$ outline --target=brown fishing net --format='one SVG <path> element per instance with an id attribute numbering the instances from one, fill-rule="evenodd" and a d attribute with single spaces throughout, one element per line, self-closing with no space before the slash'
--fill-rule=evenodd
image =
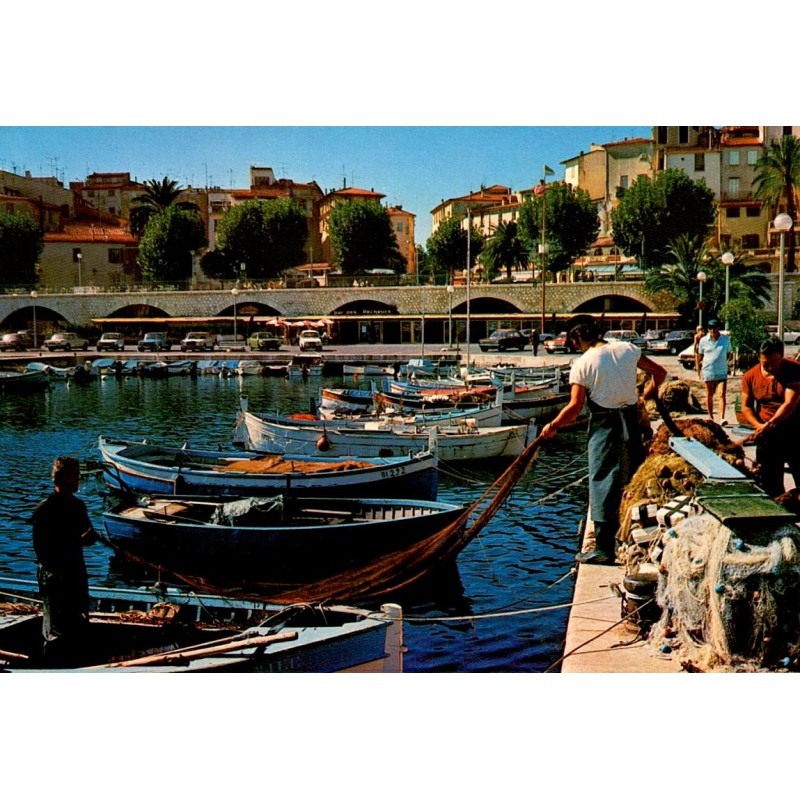
<path id="1" fill-rule="evenodd" d="M 236 472 L 256 474 L 316 473 L 323 472 L 339 472 L 357 469 L 366 469 L 375 465 L 371 462 L 353 460 L 333 461 L 314 461 L 286 459 L 278 455 L 272 455 L 262 458 L 238 460 L 214 469 L 220 472 Z"/>

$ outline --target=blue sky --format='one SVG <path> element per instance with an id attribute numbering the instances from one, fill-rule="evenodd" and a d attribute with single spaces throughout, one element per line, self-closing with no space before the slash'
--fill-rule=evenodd
<path id="1" fill-rule="evenodd" d="M 515 190 L 532 187 L 541 177 L 544 163 L 555 169 L 556 178 L 564 177 L 561 162 L 589 149 L 592 144 L 650 135 L 650 126 L 571 127 L 567 126 L 413 126 L 297 126 L 287 127 L 239 126 L 148 127 L 116 126 L 101 127 L 23 126 L 0 128 L 0 169 L 35 175 L 56 175 L 65 182 L 84 179 L 91 172 L 127 172 L 140 181 L 166 175 L 184 185 L 244 188 L 249 185 L 249 166 L 272 166 L 277 177 L 287 177 L 299 182 L 317 181 L 323 191 L 347 185 L 376 190 L 386 195 L 385 201 L 416 214 L 417 241 L 424 244 L 431 229 L 430 211 L 443 199 L 460 196 L 483 185 L 504 184 Z"/>

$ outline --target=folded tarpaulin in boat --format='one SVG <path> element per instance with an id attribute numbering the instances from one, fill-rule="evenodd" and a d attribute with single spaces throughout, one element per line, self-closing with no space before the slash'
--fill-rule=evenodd
<path id="1" fill-rule="evenodd" d="M 219 504 L 216 508 L 210 520 L 211 525 L 233 525 L 252 510 L 267 512 L 282 512 L 284 505 L 282 495 L 277 497 L 265 498 L 250 497 Z"/>

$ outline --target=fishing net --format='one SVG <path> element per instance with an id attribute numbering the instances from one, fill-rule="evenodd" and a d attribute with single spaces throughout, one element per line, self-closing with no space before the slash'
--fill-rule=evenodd
<path id="1" fill-rule="evenodd" d="M 795 525 L 777 522 L 761 527 L 756 536 L 741 535 L 707 513 L 682 520 L 673 530 L 675 535 L 666 535 L 660 566 L 656 600 L 663 611 L 650 636 L 668 643 L 671 648 L 679 651 L 683 668 L 695 671 L 755 671 L 783 666 L 796 668 L 800 649 L 800 532 Z"/>
<path id="2" fill-rule="evenodd" d="M 358 469 L 367 469 L 374 466 L 374 462 L 346 459 L 338 461 L 316 461 L 288 459 L 278 455 L 269 455 L 262 458 L 245 459 L 234 461 L 224 466 L 216 467 L 215 470 L 221 472 L 231 472 L 255 474 L 275 474 L 298 473 L 309 474 L 323 472 L 337 472 Z"/>

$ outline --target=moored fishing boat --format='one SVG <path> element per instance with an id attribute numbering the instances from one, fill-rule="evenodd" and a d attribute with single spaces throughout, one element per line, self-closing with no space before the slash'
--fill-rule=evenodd
<path id="1" fill-rule="evenodd" d="M 263 372 L 263 366 L 260 361 L 252 359 L 243 359 L 238 362 L 235 369 L 236 374 L 242 376 L 260 376 Z"/>
<path id="2" fill-rule="evenodd" d="M 435 500 L 438 486 L 438 457 L 427 451 L 400 457 L 357 460 L 322 456 L 262 455 L 237 451 L 222 452 L 208 448 L 181 448 L 112 440 L 100 436 L 98 443 L 105 482 L 113 489 L 145 493 L 150 492 L 196 495 L 271 495 L 284 491 L 298 495 L 331 496 L 387 497 Z"/>
<path id="3" fill-rule="evenodd" d="M 311 455 L 322 452 L 334 455 L 369 458 L 400 455 L 424 449 L 435 449 L 441 461 L 465 461 L 518 456 L 535 436 L 535 427 L 529 424 L 480 428 L 467 418 L 455 424 L 395 425 L 387 421 L 366 422 L 361 428 L 338 427 L 325 421 L 299 420 L 295 423 L 278 423 L 243 409 L 239 413 L 234 440 L 250 451 L 270 453 L 290 453 Z"/>
<path id="4" fill-rule="evenodd" d="M 405 530 L 398 548 L 370 558 L 359 548 L 359 557 L 337 572 L 333 564 L 326 565 L 328 576 L 312 582 L 293 583 L 285 579 L 278 583 L 261 578 L 245 579 L 238 572 L 232 584 L 208 573 L 188 574 L 186 570 L 171 569 L 151 557 L 133 556 L 133 560 L 164 573 L 171 573 L 181 580 L 201 590 L 229 596 L 267 599 L 281 603 L 314 603 L 334 600 L 352 602 L 363 602 L 392 598 L 425 582 L 435 581 L 454 565 L 459 554 L 490 521 L 539 453 L 539 440 L 535 439 L 505 470 L 483 494 L 448 520 L 449 512 L 438 519 L 443 525 L 432 524 L 427 534 L 413 543 L 407 540 L 409 532 Z M 167 537 L 175 527 L 162 519 L 162 531 Z M 169 503 L 179 498 L 161 498 L 158 502 Z M 404 527 L 420 528 L 420 520 Z M 337 525 L 332 527 L 329 535 L 335 537 Z M 131 512 L 139 517 L 146 513 L 141 510 Z M 311 550 L 308 555 L 313 557 L 316 551 Z M 126 550 L 127 556 L 131 558 L 130 550 Z"/>
<path id="5" fill-rule="evenodd" d="M 69 667 L 57 668 L 41 660 L 41 613 L 36 582 L 8 579 L 0 580 L 0 594 L 16 602 L 0 603 L 0 672 L 196 672 L 403 672 L 402 608 L 389 603 L 374 611 L 347 605 L 292 606 L 204 594 L 175 587 L 124 589 L 89 587 L 91 606 L 89 631 L 85 642 Z"/>
<path id="6" fill-rule="evenodd" d="M 172 496 L 151 496 L 133 502 L 128 498 L 103 514 L 103 524 L 110 544 L 124 557 L 155 565 L 173 575 L 197 575 L 235 585 L 251 582 L 278 585 L 303 585 L 313 583 L 395 551 L 402 550 L 446 527 L 462 513 L 463 506 L 432 501 L 333 497 L 313 498 L 282 494 L 273 497 L 228 499 Z"/>
<path id="7" fill-rule="evenodd" d="M 0 393 L 30 393 L 47 390 L 49 386 L 49 377 L 47 372 L 38 370 L 14 371 L 8 371 L 4 370 L 0 372 Z"/>

